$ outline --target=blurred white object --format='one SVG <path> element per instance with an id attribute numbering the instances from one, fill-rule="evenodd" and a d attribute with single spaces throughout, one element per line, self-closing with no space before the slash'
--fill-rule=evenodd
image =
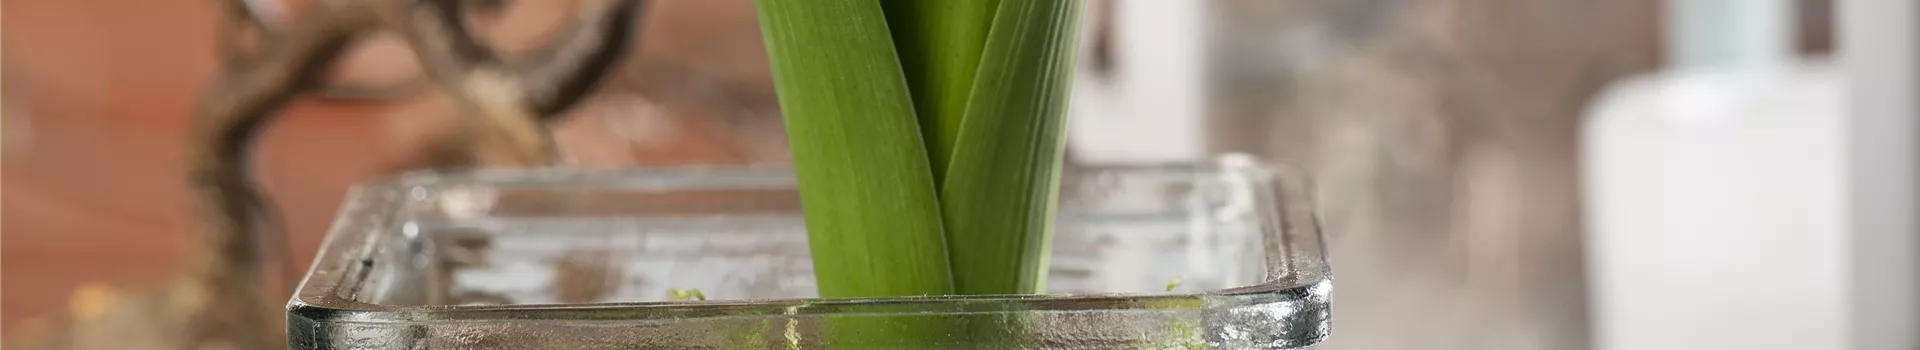
<path id="1" fill-rule="evenodd" d="M 1920 2 L 1892 0 L 1844 0 L 1838 2 L 1840 18 L 1839 38 L 1845 77 L 1848 124 L 1845 137 L 1849 143 L 1849 198 L 1846 209 L 1850 219 L 1849 282 L 1850 316 L 1846 328 L 1852 330 L 1852 349 L 1920 349 L 1920 227 L 1914 219 L 1920 215 L 1920 149 L 1920 109 L 1916 109 L 1916 97 L 1920 97 L 1920 70 Z"/>
<path id="2" fill-rule="evenodd" d="M 1204 124 L 1203 87 L 1205 28 L 1202 22 L 1207 1 L 1113 0 L 1088 2 L 1084 26 L 1079 68 L 1075 75 L 1068 130 L 1069 148 L 1076 160 L 1091 163 L 1155 163 L 1199 160 L 1203 155 L 1204 144 L 1201 139 Z M 1101 19 L 1095 15 L 1104 10 L 1113 11 L 1111 27 L 1113 64 L 1110 72 L 1092 72 L 1093 39 Z"/>
<path id="3" fill-rule="evenodd" d="M 1846 268 L 1845 155 L 1839 87 L 1835 72 L 1823 64 L 1796 68 L 1746 72 L 1673 72 L 1618 85 L 1596 105 L 1586 130 L 1587 245 L 1598 349 L 1843 349 L 1844 332 Z"/>
<path id="4" fill-rule="evenodd" d="M 1590 109 L 1584 137 L 1588 260 L 1596 346 L 1600 349 L 1907 349 L 1914 344 L 1914 273 L 1913 177 L 1915 127 L 1910 106 L 1887 101 L 1905 110 L 1849 111 L 1847 103 L 1860 103 L 1861 76 L 1843 77 L 1843 69 L 1860 69 L 1855 59 L 1844 59 L 1846 66 L 1791 58 L 1790 4 L 1783 0 L 1679 0 L 1671 2 L 1673 70 L 1613 85 Z M 1843 39 L 1842 49 L 1876 45 L 1912 49 L 1912 27 L 1882 21 L 1873 44 Z M 1912 1 L 1841 2 L 1848 16 L 1869 12 L 1900 12 L 1894 20 L 1911 22 Z M 1903 88 L 1910 99 L 1913 55 L 1906 54 L 1870 71 L 1901 75 L 1901 83 L 1873 88 Z M 1866 11 L 1860 5 L 1904 7 Z M 1875 55 L 1856 51 L 1842 55 Z"/>

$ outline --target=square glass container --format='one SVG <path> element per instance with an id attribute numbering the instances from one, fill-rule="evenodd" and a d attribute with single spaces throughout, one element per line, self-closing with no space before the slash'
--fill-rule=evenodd
<path id="1" fill-rule="evenodd" d="M 662 168 L 612 171 L 536 170 L 419 173 L 356 188 L 345 202 L 316 261 L 288 306 L 289 345 L 294 349 L 815 349 L 819 348 L 1058 349 L 1290 349 L 1313 345 L 1329 335 L 1331 278 L 1318 225 L 1303 176 L 1254 162 L 1250 156 L 1229 155 L 1208 163 L 1143 166 L 1069 166 L 1064 172 L 1047 289 L 1045 295 L 943 296 L 855 299 L 817 299 L 799 202 L 791 172 L 775 167 Z M 891 332 L 874 325 L 930 324 L 949 328 L 930 332 Z"/>

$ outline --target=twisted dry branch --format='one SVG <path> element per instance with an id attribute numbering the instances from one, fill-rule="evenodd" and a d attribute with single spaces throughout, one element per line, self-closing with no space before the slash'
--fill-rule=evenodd
<path id="1" fill-rule="evenodd" d="M 190 183 L 203 224 L 195 245 L 201 250 L 188 273 L 188 284 L 201 301 L 194 341 L 203 344 L 223 344 L 236 348 L 271 348 L 279 345 L 273 314 L 235 305 L 267 305 L 262 283 L 263 242 L 284 238 L 273 219 L 275 213 L 250 175 L 249 155 L 261 130 L 294 95 L 319 89 L 321 73 L 338 59 L 346 46 L 378 29 L 402 33 L 434 81 L 455 95 L 469 121 L 451 144 L 465 152 L 468 165 L 536 166 L 548 163 L 552 150 L 539 121 L 559 114 L 583 99 L 627 49 L 641 0 L 586 0 L 579 14 L 557 40 L 522 62 L 509 63 L 470 34 L 461 17 L 463 5 L 459 0 L 318 0 L 305 16 L 269 24 L 248 12 L 242 0 L 228 0 L 226 23 L 220 36 L 224 69 L 200 98 L 190 128 L 188 166 Z M 257 51 L 250 55 L 242 53 L 239 31 L 250 29 L 259 34 Z"/>

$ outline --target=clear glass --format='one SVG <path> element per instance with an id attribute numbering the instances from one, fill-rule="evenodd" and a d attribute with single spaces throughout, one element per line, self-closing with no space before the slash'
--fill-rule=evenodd
<path id="1" fill-rule="evenodd" d="M 546 170 L 419 173 L 356 189 L 344 205 L 316 263 L 288 306 L 289 343 L 293 349 L 906 348 L 1084 349 L 1167 348 L 1282 349 L 1307 347 L 1328 336 L 1331 283 L 1318 224 L 1302 177 L 1234 155 L 1206 164 L 1150 166 L 1070 166 L 1064 177 L 1046 295 L 817 299 L 794 182 L 783 168 L 674 168 L 610 171 Z M 902 330 L 903 325 L 945 327 L 931 332 Z"/>

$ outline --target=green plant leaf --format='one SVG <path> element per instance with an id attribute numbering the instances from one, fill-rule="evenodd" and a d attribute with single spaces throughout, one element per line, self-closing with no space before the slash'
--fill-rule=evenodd
<path id="1" fill-rule="evenodd" d="M 953 290 L 935 184 L 922 137 L 883 10 L 878 0 L 757 0 L 757 7 L 788 136 L 821 297 L 872 297 L 952 294 Z"/>
<path id="2" fill-rule="evenodd" d="M 1064 125 L 1083 3 L 1079 0 L 1002 0 L 994 17 L 957 138 L 951 162 L 941 186 L 940 197 L 956 291 L 961 294 L 1039 293 L 1043 288 L 1064 144 Z"/>
<path id="3" fill-rule="evenodd" d="M 883 5 L 920 123 L 936 183 L 944 178 L 972 88 L 981 55 L 1000 0 L 884 0 Z"/>

